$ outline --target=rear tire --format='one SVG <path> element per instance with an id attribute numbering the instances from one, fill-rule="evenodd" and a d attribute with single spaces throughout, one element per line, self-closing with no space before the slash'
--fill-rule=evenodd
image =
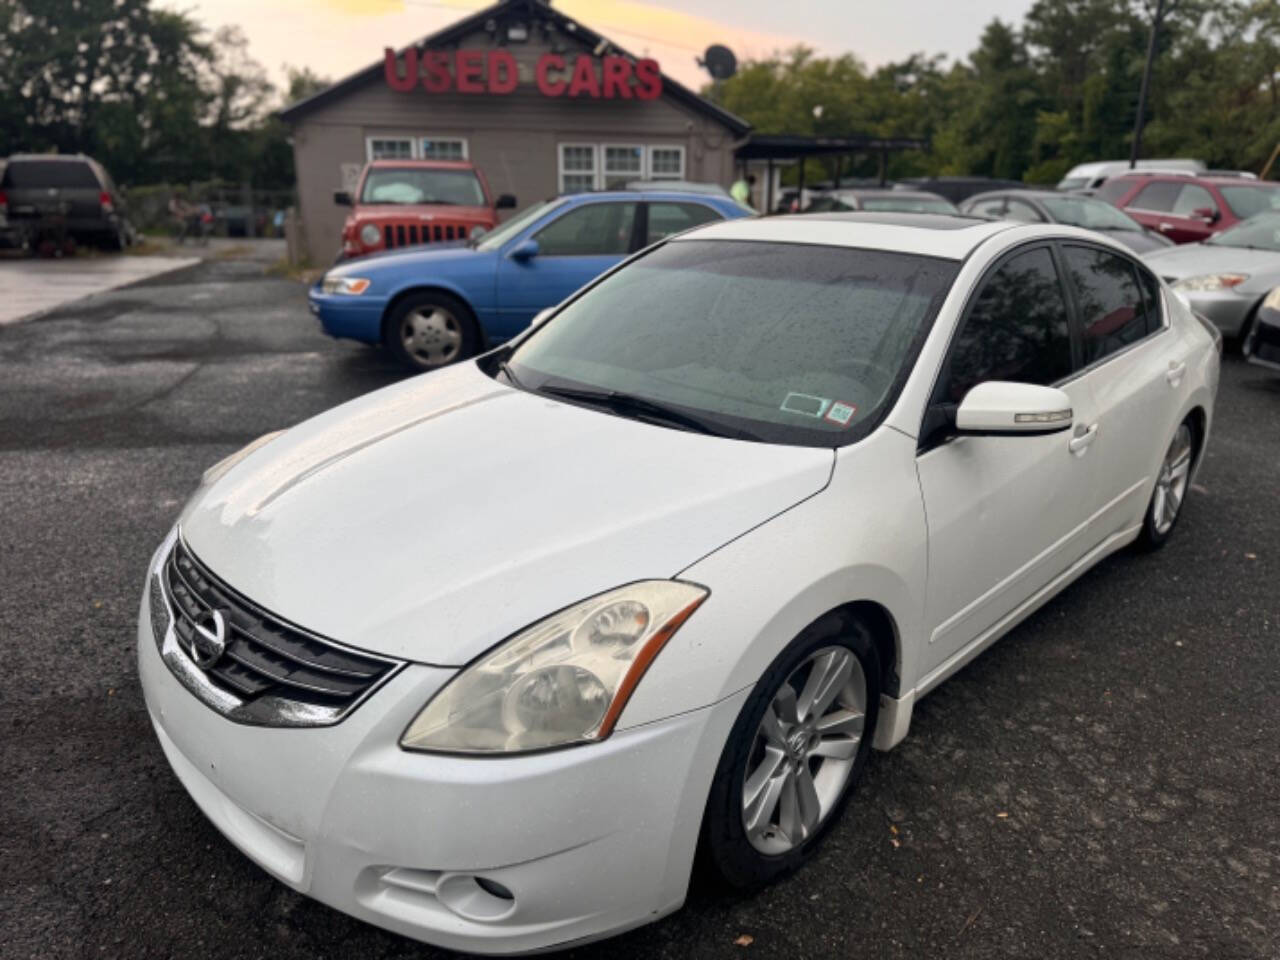
<path id="1" fill-rule="evenodd" d="M 1171 535 L 1181 515 L 1186 497 L 1190 490 L 1190 477 L 1198 447 L 1197 428 L 1188 418 L 1179 425 L 1161 463 L 1153 493 L 1146 512 L 1138 542 L 1139 549 L 1152 550 L 1162 547 Z"/>
<path id="2" fill-rule="evenodd" d="M 769 666 L 745 704 L 725 744 L 712 784 L 704 819 L 701 842 L 703 859 L 731 886 L 743 890 L 763 886 L 794 870 L 811 857 L 840 814 L 865 766 L 878 713 L 882 673 L 876 646 L 868 628 L 849 613 L 830 612 L 801 632 Z"/>
<path id="3" fill-rule="evenodd" d="M 405 366 L 418 371 L 439 369 L 471 356 L 476 352 L 480 339 L 474 315 L 468 306 L 460 300 L 442 292 L 426 291 L 410 294 L 396 303 L 384 322 L 382 343 Z"/>

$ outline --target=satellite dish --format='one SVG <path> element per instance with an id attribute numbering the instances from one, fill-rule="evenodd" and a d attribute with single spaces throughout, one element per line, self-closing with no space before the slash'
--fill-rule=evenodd
<path id="1" fill-rule="evenodd" d="M 708 47 L 699 63 L 708 71 L 714 80 L 725 80 L 731 77 L 736 73 L 737 65 L 736 57 L 728 47 L 719 44 L 715 44 Z"/>

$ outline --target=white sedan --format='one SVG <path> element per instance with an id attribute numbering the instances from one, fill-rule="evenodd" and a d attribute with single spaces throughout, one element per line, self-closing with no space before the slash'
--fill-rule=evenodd
<path id="1" fill-rule="evenodd" d="M 914 702 L 1103 557 L 1132 543 L 1157 548 L 1172 534 L 1211 430 L 1220 363 L 1211 333 L 1124 247 L 1075 228 L 883 212 L 735 221 L 699 228 L 648 249 L 578 293 L 520 339 L 472 362 L 386 388 L 259 441 L 212 468 L 151 562 L 138 631 L 139 672 L 156 734 L 176 774 L 211 821 L 251 859 L 288 885 L 368 922 L 435 944 L 487 954 L 531 951 L 616 933 L 668 914 L 684 902 L 697 849 L 733 886 L 758 886 L 803 862 L 838 818 L 873 747 L 887 751 L 908 735 Z"/>

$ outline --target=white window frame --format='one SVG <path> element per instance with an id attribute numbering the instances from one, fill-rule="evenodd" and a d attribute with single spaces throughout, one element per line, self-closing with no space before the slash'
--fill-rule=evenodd
<path id="1" fill-rule="evenodd" d="M 602 151 L 599 144 L 580 142 L 563 142 L 557 144 L 557 172 L 558 194 L 566 194 L 565 181 L 566 175 L 579 176 L 590 176 L 592 180 L 592 189 L 598 189 L 601 181 Z M 592 171 L 572 170 L 566 170 L 564 164 L 564 148 L 585 148 L 591 150 L 592 162 Z"/>
<path id="2" fill-rule="evenodd" d="M 461 160 L 469 160 L 469 145 L 466 138 L 449 136 L 419 135 L 414 142 L 417 149 L 416 159 L 427 159 L 423 145 L 425 141 L 431 141 L 437 143 L 455 143 L 461 145 Z M 439 158 L 443 159 L 456 159 L 454 158 Z"/>
<path id="3" fill-rule="evenodd" d="M 650 144 L 647 148 L 645 154 L 645 160 L 646 180 L 686 180 L 686 149 L 684 145 L 678 144 Z M 680 159 L 679 172 L 675 174 L 667 173 L 655 174 L 653 170 L 653 155 L 655 150 L 673 151 L 678 152 Z"/>
<path id="4" fill-rule="evenodd" d="M 647 180 L 648 157 L 650 148 L 641 143 L 626 143 L 610 142 L 598 144 L 599 160 L 598 166 L 599 174 L 596 180 L 597 188 L 606 187 L 610 177 L 620 175 L 607 170 L 607 153 L 610 148 L 632 151 L 639 151 L 639 170 L 627 172 L 625 180 Z"/>
<path id="5" fill-rule="evenodd" d="M 462 147 L 462 160 L 469 159 L 469 144 L 467 138 L 454 136 L 440 136 L 429 134 L 408 135 L 404 134 L 371 134 L 365 136 L 366 154 L 366 162 L 375 160 L 373 144 L 378 141 L 408 143 L 410 147 L 409 157 L 387 158 L 390 159 L 424 159 L 423 141 L 428 140 L 440 142 L 460 143 Z"/>
<path id="6" fill-rule="evenodd" d="M 378 134 L 376 135 L 367 135 L 365 139 L 366 147 L 366 160 L 371 162 L 375 159 L 373 146 L 375 142 L 393 142 L 408 143 L 410 147 L 409 157 L 399 157 L 394 159 L 412 159 L 416 153 L 416 138 L 411 136 Z"/>

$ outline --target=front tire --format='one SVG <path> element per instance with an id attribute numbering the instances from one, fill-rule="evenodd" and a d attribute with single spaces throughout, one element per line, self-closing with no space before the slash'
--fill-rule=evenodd
<path id="1" fill-rule="evenodd" d="M 1161 547 L 1169 538 L 1180 517 L 1190 485 L 1190 475 L 1196 448 L 1196 431 L 1190 420 L 1185 420 L 1178 427 L 1162 461 L 1139 539 L 1140 547 L 1151 550 Z"/>
<path id="2" fill-rule="evenodd" d="M 383 343 L 403 365 L 418 371 L 427 371 L 441 368 L 469 357 L 475 353 L 479 342 L 479 333 L 471 310 L 461 300 L 440 292 L 428 291 L 408 295 L 395 304 L 384 325 Z"/>
<path id="3" fill-rule="evenodd" d="M 865 625 L 849 614 L 834 611 L 808 627 L 774 660 L 745 704 L 727 740 L 713 780 L 703 826 L 702 844 L 705 858 L 730 885 L 744 890 L 762 886 L 799 867 L 810 857 L 838 817 L 864 768 L 876 722 L 881 690 L 881 666 L 873 638 Z"/>

